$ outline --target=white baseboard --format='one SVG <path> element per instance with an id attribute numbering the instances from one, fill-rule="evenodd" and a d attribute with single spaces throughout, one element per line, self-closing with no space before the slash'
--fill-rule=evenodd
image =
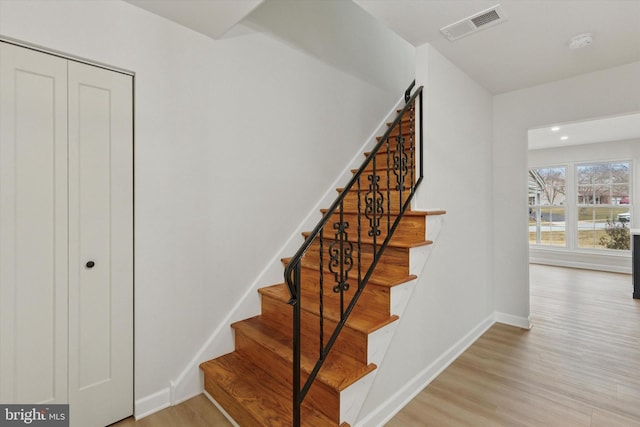
<path id="1" fill-rule="evenodd" d="M 134 406 L 134 416 L 136 420 L 141 419 L 156 412 L 171 406 L 171 390 L 169 386 L 164 389 L 135 401 Z"/>
<path id="2" fill-rule="evenodd" d="M 615 273 L 632 274 L 632 268 L 629 266 L 616 266 L 609 264 L 597 264 L 586 262 L 580 262 L 560 260 L 552 260 L 530 256 L 529 262 L 533 264 L 550 265 L 555 266 L 590 270 L 603 271 Z"/>
<path id="3" fill-rule="evenodd" d="M 564 249 L 551 248 L 531 247 L 529 250 L 529 262 L 535 264 L 552 265 L 556 266 L 574 268 L 594 270 L 628 274 L 632 274 L 632 265 L 631 254 L 626 251 L 609 251 L 613 253 L 605 253 L 601 251 L 572 251 Z"/>
<path id="4" fill-rule="evenodd" d="M 220 404 L 205 390 L 203 393 L 213 404 L 227 419 L 234 427 L 240 427 L 238 423 L 232 418 Z"/>
<path id="5" fill-rule="evenodd" d="M 385 402 L 378 406 L 376 410 L 370 413 L 355 424 L 355 427 L 364 427 L 383 426 L 454 361 L 485 332 L 495 323 L 495 314 L 491 314 L 445 352 L 425 369 L 416 375 L 413 380 L 407 383 L 403 388 L 399 390 Z"/>
<path id="6" fill-rule="evenodd" d="M 532 329 L 533 325 L 530 317 L 526 318 L 525 317 L 512 315 L 500 312 L 494 312 L 494 318 L 495 322 L 517 327 L 525 329 Z"/>

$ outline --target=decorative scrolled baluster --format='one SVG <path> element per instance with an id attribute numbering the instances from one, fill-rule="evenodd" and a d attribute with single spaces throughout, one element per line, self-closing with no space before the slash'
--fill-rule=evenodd
<path id="1" fill-rule="evenodd" d="M 357 263 L 358 281 L 358 285 L 359 289 L 365 285 L 362 281 L 362 256 L 361 251 L 362 247 L 361 242 L 362 238 L 362 234 L 361 220 L 362 214 L 361 197 L 358 197 L 357 202 Z M 357 194 L 360 195 L 361 193 L 361 185 L 360 176 L 358 176 L 357 183 Z"/>
<path id="2" fill-rule="evenodd" d="M 413 192 L 415 185 L 415 175 L 416 159 L 415 154 L 416 150 L 415 137 L 415 100 L 411 105 L 409 110 L 410 120 L 410 169 L 410 187 Z"/>
<path id="3" fill-rule="evenodd" d="M 324 357 L 324 318 L 323 313 L 324 309 L 323 305 L 324 291 L 323 287 L 324 277 L 323 265 L 324 265 L 323 255 L 324 249 L 324 227 L 321 228 L 319 235 L 319 330 L 320 334 L 319 345 L 319 357 L 321 361 Z"/>
<path id="4" fill-rule="evenodd" d="M 334 240 L 329 247 L 328 251 L 329 255 L 329 270 L 333 273 L 336 284 L 333 288 L 334 293 L 340 293 L 340 298 L 341 318 L 344 312 L 344 292 L 348 291 L 350 286 L 348 282 L 349 278 L 349 273 L 354 266 L 353 253 L 353 243 L 348 240 L 348 235 L 346 231 L 349 227 L 349 223 L 343 220 L 343 216 L 341 211 L 341 221 L 335 222 L 333 227 L 336 231 Z"/>
<path id="5" fill-rule="evenodd" d="M 394 155 L 393 170 L 394 174 L 396 177 L 396 190 L 401 191 L 405 189 L 405 183 L 406 177 L 408 173 L 408 157 L 405 151 L 405 139 L 402 135 L 396 136 L 396 150 Z"/>
<path id="6" fill-rule="evenodd" d="M 387 155 L 386 156 L 386 168 L 387 182 L 386 186 L 387 200 L 387 235 L 391 234 L 390 233 L 391 221 L 390 222 L 391 202 L 391 160 L 392 156 L 391 149 L 391 142 L 389 138 L 387 138 L 385 143 Z"/>
<path id="7" fill-rule="evenodd" d="M 368 175 L 369 185 L 369 189 L 365 196 L 365 216 L 369 221 L 369 228 L 368 235 L 371 237 L 376 237 L 381 235 L 380 226 L 380 220 L 384 213 L 384 196 L 380 191 L 379 183 L 380 179 L 379 175 L 372 174 Z"/>

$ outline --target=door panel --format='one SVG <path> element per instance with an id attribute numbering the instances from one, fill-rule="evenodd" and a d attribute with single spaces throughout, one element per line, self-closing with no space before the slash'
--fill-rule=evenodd
<path id="1" fill-rule="evenodd" d="M 0 206 L 0 402 L 63 403 L 67 401 L 67 121 L 67 61 L 4 43 L 0 43 Z"/>
<path id="2" fill-rule="evenodd" d="M 110 424 L 133 413 L 133 278 L 132 111 L 132 77 L 82 64 L 69 62 L 69 224 L 69 295 L 71 303 L 69 309 L 70 332 L 69 341 L 69 390 L 73 426 L 94 426 Z M 95 264 L 90 269 L 87 264 L 91 261 Z"/>
<path id="3" fill-rule="evenodd" d="M 70 403 L 71 427 L 98 427 L 110 424 L 133 413 L 133 130 L 132 77 L 0 42 L 0 403 Z"/>

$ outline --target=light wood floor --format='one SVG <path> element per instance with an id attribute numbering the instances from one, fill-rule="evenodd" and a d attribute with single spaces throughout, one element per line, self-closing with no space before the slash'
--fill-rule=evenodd
<path id="1" fill-rule="evenodd" d="M 498 324 L 491 328 L 396 416 L 386 427 L 447 426 L 603 426 L 640 426 L 640 300 L 632 300 L 631 276 L 535 265 L 531 265 L 531 310 L 534 326 L 530 332 Z"/>
<path id="2" fill-rule="evenodd" d="M 181 404 L 168 408 L 136 421 L 133 417 L 131 417 L 112 425 L 111 427 L 224 427 L 232 425 L 212 403 L 203 395 L 199 395 Z"/>
<path id="3" fill-rule="evenodd" d="M 534 327 L 530 332 L 499 324 L 493 326 L 449 367 L 390 421 L 385 427 L 460 426 L 547 426 L 640 427 L 640 300 L 632 300 L 631 276 L 565 268 L 531 265 L 531 311 Z M 114 425 L 118 427 L 176 427 L 231 426 L 203 395 L 137 421 L 128 419 Z"/>

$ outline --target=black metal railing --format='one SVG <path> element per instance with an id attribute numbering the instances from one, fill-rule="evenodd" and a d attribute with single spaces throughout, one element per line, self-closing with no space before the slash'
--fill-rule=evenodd
<path id="1" fill-rule="evenodd" d="M 422 86 L 411 95 L 415 80 L 405 92 L 405 105 L 366 159 L 287 265 L 285 269 L 285 280 L 290 292 L 289 304 L 293 306 L 293 419 L 295 427 L 300 426 L 302 403 L 325 360 L 346 323 L 390 240 L 402 217 L 409 208 L 417 188 L 423 179 Z M 315 365 L 301 388 L 301 313 L 303 285 L 308 292 L 313 292 L 313 307 L 317 307 L 317 326 L 305 325 L 305 330 L 318 331 L 319 355 Z M 329 295 L 325 295 L 325 285 L 329 286 L 337 299 L 337 321 L 325 322 L 325 303 Z"/>

